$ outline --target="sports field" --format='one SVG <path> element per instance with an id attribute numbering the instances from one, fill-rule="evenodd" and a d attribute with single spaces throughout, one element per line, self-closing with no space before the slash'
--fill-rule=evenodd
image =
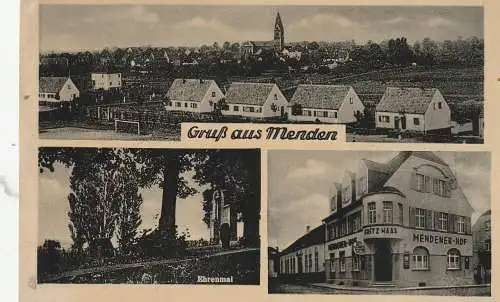
<path id="1" fill-rule="evenodd" d="M 150 140 L 155 139 L 176 140 L 180 140 L 180 133 L 176 134 L 171 133 L 166 135 L 162 133 L 161 135 L 157 134 L 138 135 L 132 133 L 116 132 L 113 130 L 106 130 L 88 129 L 73 127 L 62 127 L 60 128 L 55 128 L 43 130 L 39 134 L 39 139 L 53 139 L 76 140 Z"/>

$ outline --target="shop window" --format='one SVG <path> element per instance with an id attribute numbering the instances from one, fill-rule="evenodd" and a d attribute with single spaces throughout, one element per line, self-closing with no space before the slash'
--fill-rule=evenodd
<path id="1" fill-rule="evenodd" d="M 393 222 L 393 205 L 391 201 L 384 201 L 383 204 L 383 222 L 386 223 L 392 224 Z"/>
<path id="2" fill-rule="evenodd" d="M 360 271 L 361 265 L 361 257 L 358 255 L 354 255 L 353 258 L 352 267 L 352 271 Z"/>
<path id="3" fill-rule="evenodd" d="M 376 224 L 376 206 L 375 202 L 372 202 L 368 203 L 368 224 Z"/>
<path id="4" fill-rule="evenodd" d="M 339 270 L 340 272 L 344 272 L 346 271 L 345 262 L 345 251 L 343 251 L 339 253 Z"/>
<path id="5" fill-rule="evenodd" d="M 426 227 L 426 211 L 425 209 L 417 208 L 415 210 L 415 216 L 416 228 L 422 228 L 422 229 Z"/>
<path id="6" fill-rule="evenodd" d="M 416 270 L 429 270 L 429 254 L 426 248 L 422 247 L 416 247 L 413 251 L 412 260 L 413 258 L 413 269 Z"/>
<path id="7" fill-rule="evenodd" d="M 456 249 L 450 249 L 447 254 L 447 269 L 452 270 L 459 270 L 461 267 L 460 259 L 461 261 L 460 252 Z"/>

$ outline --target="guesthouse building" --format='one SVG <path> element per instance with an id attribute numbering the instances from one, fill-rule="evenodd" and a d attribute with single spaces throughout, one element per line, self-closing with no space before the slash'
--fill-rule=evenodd
<path id="1" fill-rule="evenodd" d="M 227 91 L 225 97 L 225 102 L 226 106 L 222 112 L 223 115 L 229 115 L 253 118 L 267 118 L 285 116 L 286 110 L 288 103 L 285 97 L 276 84 L 272 83 L 233 82 Z"/>
<path id="2" fill-rule="evenodd" d="M 314 122 L 347 124 L 352 123 L 357 121 L 356 115 L 363 114 L 364 106 L 354 89 L 350 86 L 340 85 L 313 85 L 299 84 L 290 101 L 290 105 L 288 109 L 288 120 L 296 122 Z"/>
<path id="3" fill-rule="evenodd" d="M 91 73 L 91 80 L 93 90 L 104 89 L 102 90 L 118 89 L 122 87 L 122 74 L 120 73 L 110 73 L 95 72 Z"/>
<path id="4" fill-rule="evenodd" d="M 387 87 L 384 94 L 376 107 L 375 118 L 376 128 L 380 130 L 388 130 L 411 131 L 423 133 L 432 133 L 447 134 L 451 133 L 451 109 L 438 89 L 432 88 L 407 88 Z"/>
<path id="5" fill-rule="evenodd" d="M 473 262 L 475 270 L 476 283 L 490 283 L 491 281 L 491 243 L 491 210 L 488 210 L 477 219 L 472 228 L 473 240 L 473 251 L 474 257 Z"/>
<path id="6" fill-rule="evenodd" d="M 349 286 L 400 286 L 404 287 L 464 285 L 473 283 L 474 270 L 472 265 L 473 243 L 471 232 L 471 215 L 473 210 L 461 189 L 452 170 L 445 161 L 432 152 L 406 151 L 399 153 L 386 163 L 381 163 L 365 159 L 345 173 L 342 179 L 332 185 L 333 189 L 330 198 L 330 212 L 322 221 L 323 245 L 319 239 L 300 245 L 300 250 L 310 251 L 324 246 L 324 255 L 323 282 Z M 293 253 L 282 253 L 281 260 L 292 257 Z M 284 251 L 298 250 L 294 243 Z M 318 269 L 322 266 L 321 260 Z"/>
<path id="7" fill-rule="evenodd" d="M 218 103 L 225 96 L 214 80 L 202 79 L 187 79 L 179 78 L 174 80 L 166 95 L 166 110 L 205 113 L 214 111 Z"/>

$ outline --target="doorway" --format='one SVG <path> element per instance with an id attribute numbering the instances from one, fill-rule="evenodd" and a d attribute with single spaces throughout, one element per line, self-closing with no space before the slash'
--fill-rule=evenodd
<path id="1" fill-rule="evenodd" d="M 399 123 L 400 121 L 398 117 L 395 117 L 394 122 L 394 127 L 395 129 L 399 129 Z"/>
<path id="2" fill-rule="evenodd" d="M 392 251 L 390 246 L 390 242 L 386 240 L 376 242 L 375 247 L 375 255 L 374 259 L 375 265 L 375 281 L 392 281 Z"/>

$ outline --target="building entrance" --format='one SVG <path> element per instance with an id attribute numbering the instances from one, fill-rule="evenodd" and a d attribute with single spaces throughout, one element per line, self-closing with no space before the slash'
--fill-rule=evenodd
<path id="1" fill-rule="evenodd" d="M 392 252 L 389 241 L 385 240 L 375 242 L 375 255 L 374 259 L 375 269 L 375 281 L 392 281 Z"/>

